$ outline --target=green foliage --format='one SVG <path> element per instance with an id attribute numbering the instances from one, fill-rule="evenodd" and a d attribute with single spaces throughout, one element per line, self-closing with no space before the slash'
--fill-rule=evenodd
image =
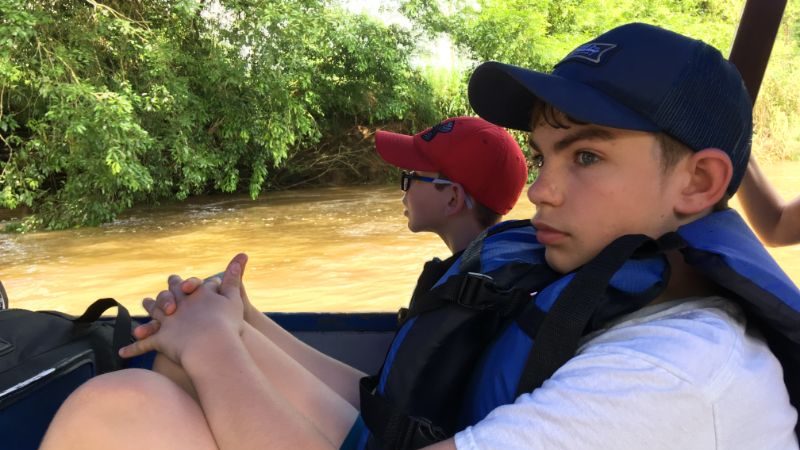
<path id="1" fill-rule="evenodd" d="M 800 160 L 800 91 L 797 87 L 797 81 L 800 77 L 800 5 L 791 1 L 787 6 L 781 29 L 778 34 L 757 101 L 754 112 L 755 130 L 753 144 L 753 153 L 761 160 Z"/>
<path id="2" fill-rule="evenodd" d="M 469 73 L 433 67 L 423 68 L 423 75 L 430 83 L 433 94 L 434 107 L 439 112 L 440 117 L 455 117 L 473 114 L 466 96 L 466 87 Z"/>
<path id="3" fill-rule="evenodd" d="M 354 125 L 396 121 L 431 121 L 434 113 L 428 102 L 417 102 L 428 85 L 409 65 L 411 34 L 314 0 L 226 0 L 222 1 L 174 0 L 156 2 L 44 0 L 0 0 L 0 208 L 26 207 L 33 213 L 20 228 L 44 227 L 50 229 L 105 223 L 135 203 L 186 197 L 204 192 L 246 190 L 254 197 L 271 184 L 270 174 L 290 157 L 316 148 Z"/>
<path id="4" fill-rule="evenodd" d="M 727 52 L 745 0 L 398 0 L 413 26 L 409 29 L 385 25 L 368 16 L 351 14 L 332 0 L 167 0 L 144 2 L 121 0 L 0 0 L 0 208 L 25 210 L 33 213 L 12 228 L 21 231 L 37 228 L 53 229 L 109 222 L 132 204 L 184 198 L 200 193 L 246 191 L 254 197 L 263 191 L 315 181 L 350 182 L 380 178 L 386 171 L 373 153 L 371 137 L 379 127 L 413 133 L 445 117 L 471 114 L 465 91 L 470 69 L 417 68 L 412 63 L 421 35 L 446 33 L 469 61 L 500 60 L 545 71 L 577 45 L 614 26 L 631 21 L 651 22 L 704 40 Z M 800 158 L 800 90 L 795 87 L 800 71 L 800 17 L 797 4 L 790 3 L 756 112 L 756 149 L 779 158 Z"/>
<path id="5" fill-rule="evenodd" d="M 548 70 L 567 53 L 578 45 L 615 26 L 634 21 L 651 23 L 702 39 L 719 48 L 729 48 L 743 0 L 480 0 L 476 1 L 448 0 L 433 2 L 426 0 L 407 0 L 403 6 L 405 13 L 428 31 L 434 33 L 446 33 L 476 61 L 495 60 L 508 62 L 539 70 Z"/>
<path id="6" fill-rule="evenodd" d="M 655 24 L 707 42 L 721 50 L 725 54 L 729 53 L 745 0 L 456 0 L 406 0 L 403 4 L 404 12 L 429 34 L 447 33 L 468 59 L 478 62 L 495 60 L 546 71 L 571 50 L 601 33 L 621 24 L 635 21 Z M 759 157 L 800 159 L 800 91 L 795 86 L 800 74 L 800 8 L 795 2 L 789 2 L 772 58 L 755 111 L 754 153 Z M 452 104 L 466 105 L 466 82 L 448 86 L 446 91 L 460 95 L 461 99 L 448 98 Z M 449 79 L 467 79 L 466 75 L 456 70 Z M 440 73 L 434 79 L 444 78 Z"/>
<path id="7" fill-rule="evenodd" d="M 468 58 L 474 61 L 494 60 L 516 64 L 538 70 L 547 71 L 572 49 L 615 26 L 634 21 L 649 22 L 702 39 L 720 48 L 729 48 L 742 2 L 727 0 L 489 0 L 468 1 L 462 0 L 446 0 L 435 2 L 424 0 L 407 0 L 403 6 L 404 12 L 430 34 L 446 33 Z M 462 87 L 460 96 L 467 94 Z"/>

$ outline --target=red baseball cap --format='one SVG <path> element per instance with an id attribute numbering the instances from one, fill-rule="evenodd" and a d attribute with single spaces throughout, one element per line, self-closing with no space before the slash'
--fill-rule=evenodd
<path id="1" fill-rule="evenodd" d="M 412 136 L 378 130 L 375 139 L 376 150 L 385 161 L 400 168 L 408 170 L 434 172 L 462 185 L 469 194 L 483 205 L 501 215 L 508 213 L 516 203 L 527 180 L 527 166 L 525 158 L 516 141 L 505 129 L 476 117 L 457 117 L 448 119 L 424 131 Z"/>

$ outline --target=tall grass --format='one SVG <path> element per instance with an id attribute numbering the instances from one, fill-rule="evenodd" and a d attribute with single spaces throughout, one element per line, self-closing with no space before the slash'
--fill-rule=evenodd
<path id="1" fill-rule="evenodd" d="M 774 47 L 761 89 L 754 110 L 754 124 L 753 155 L 760 161 L 800 160 L 800 29 L 798 25 L 799 18 L 797 6 L 790 4 L 775 43 Z"/>
<path id="2" fill-rule="evenodd" d="M 754 110 L 753 156 L 760 161 L 770 162 L 786 160 L 800 161 L 800 49 L 790 27 L 784 26 L 777 40 Z M 434 99 L 434 108 L 441 118 L 475 114 L 469 105 L 466 93 L 468 77 L 471 69 L 462 70 L 437 67 L 422 67 L 422 74 L 432 88 Z"/>
<path id="3" fill-rule="evenodd" d="M 449 117 L 454 117 L 474 114 L 468 102 L 466 89 L 468 77 L 471 70 L 461 70 L 454 68 L 449 68 L 433 66 L 422 66 L 420 70 L 424 78 L 431 87 L 434 95 L 434 107 L 439 113 L 442 118 Z"/>

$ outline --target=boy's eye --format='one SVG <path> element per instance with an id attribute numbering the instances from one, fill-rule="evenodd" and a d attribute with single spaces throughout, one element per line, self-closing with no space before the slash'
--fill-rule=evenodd
<path id="1" fill-rule="evenodd" d="M 579 165 L 584 166 L 588 166 L 593 164 L 599 161 L 600 159 L 596 154 L 589 152 L 585 151 L 581 151 L 576 154 L 576 161 Z"/>
<path id="2" fill-rule="evenodd" d="M 532 158 L 532 166 L 535 168 L 541 168 L 543 165 L 543 156 L 539 154 L 533 154 L 531 160 Z"/>

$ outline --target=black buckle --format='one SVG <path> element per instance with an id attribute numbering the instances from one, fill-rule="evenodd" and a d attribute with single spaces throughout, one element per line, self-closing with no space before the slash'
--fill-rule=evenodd
<path id="1" fill-rule="evenodd" d="M 398 325 L 402 325 L 407 319 L 410 311 L 409 308 L 402 307 L 398 309 L 397 315 L 397 319 Z"/>
<path id="2" fill-rule="evenodd" d="M 494 279 L 488 275 L 475 272 L 467 272 L 461 283 L 457 299 L 458 304 L 471 309 L 486 309 L 492 306 L 492 304 L 481 304 L 476 301 L 480 298 L 479 293 L 484 286 L 494 284 Z"/>
<path id="3" fill-rule="evenodd" d="M 450 436 L 441 428 L 435 425 L 428 419 L 421 417 L 410 417 L 408 419 L 406 437 L 400 448 L 405 449 L 418 449 L 445 440 Z"/>
<path id="4" fill-rule="evenodd" d="M 0 282 L 0 310 L 8 309 L 9 307 L 8 297 L 4 288 L 2 282 Z"/>

